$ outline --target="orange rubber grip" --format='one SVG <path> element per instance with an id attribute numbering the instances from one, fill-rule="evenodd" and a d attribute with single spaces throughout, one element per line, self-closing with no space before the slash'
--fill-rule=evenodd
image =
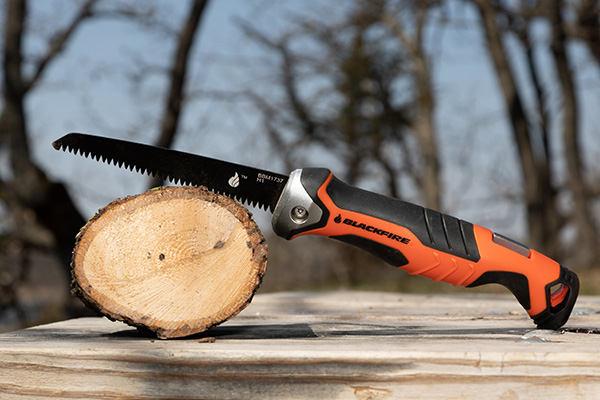
<path id="1" fill-rule="evenodd" d="M 355 188 L 340 181 L 326 169 L 303 169 L 302 182 L 308 192 L 324 211 L 320 223 L 294 232 L 289 238 L 310 234 L 332 237 L 359 247 L 412 274 L 443 282 L 470 287 L 491 283 L 498 283 L 508 288 L 540 328 L 556 329 L 566 323 L 577 297 L 579 285 L 576 275 L 548 257 L 487 229 L 407 202 Z"/>

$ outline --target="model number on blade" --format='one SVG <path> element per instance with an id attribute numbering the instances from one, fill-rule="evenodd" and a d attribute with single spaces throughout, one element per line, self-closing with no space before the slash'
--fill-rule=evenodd
<path id="1" fill-rule="evenodd" d="M 263 183 L 266 181 L 271 181 L 277 183 L 281 183 L 283 182 L 283 178 L 275 177 L 267 174 L 259 173 L 258 172 L 257 181 L 257 182 L 262 183 Z"/>

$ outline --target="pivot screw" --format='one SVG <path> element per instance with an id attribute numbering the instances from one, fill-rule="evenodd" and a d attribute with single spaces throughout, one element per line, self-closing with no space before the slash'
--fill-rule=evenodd
<path id="1" fill-rule="evenodd" d="M 290 214 L 293 221 L 297 223 L 303 223 L 307 220 L 309 215 L 307 209 L 301 206 L 297 206 L 293 207 Z"/>

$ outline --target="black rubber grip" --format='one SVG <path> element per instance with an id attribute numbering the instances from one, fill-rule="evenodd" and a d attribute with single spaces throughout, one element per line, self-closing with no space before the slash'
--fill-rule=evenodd
<path id="1" fill-rule="evenodd" d="M 343 235 L 341 236 L 331 236 L 333 238 L 355 246 L 372 254 L 378 257 L 389 264 L 396 267 L 400 267 L 408 264 L 408 261 L 402 253 L 398 250 L 374 241 L 355 235 Z"/>
<path id="2" fill-rule="evenodd" d="M 394 198 L 377 194 L 351 186 L 333 176 L 327 188 L 327 192 L 335 204 L 340 208 L 364 214 L 394 223 L 410 230 L 425 246 L 475 262 L 479 261 L 480 256 L 473 230 L 473 224 L 445 214 Z M 311 169 L 303 169 L 303 177 L 307 172 L 311 176 L 318 174 L 322 176 L 326 171 L 329 176 L 329 170 L 310 171 Z"/>
<path id="3" fill-rule="evenodd" d="M 519 273 L 504 271 L 488 271 L 484 273 L 476 280 L 468 286 L 470 288 L 492 283 L 497 283 L 503 285 L 513 293 L 521 305 L 527 310 L 531 308 L 531 303 L 529 289 L 529 281 L 525 275 Z"/>

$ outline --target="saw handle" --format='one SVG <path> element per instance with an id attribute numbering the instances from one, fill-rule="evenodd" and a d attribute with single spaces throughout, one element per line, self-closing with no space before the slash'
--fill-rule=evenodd
<path id="1" fill-rule="evenodd" d="M 334 238 L 361 248 L 410 273 L 460 286 L 471 287 L 492 283 L 501 284 L 511 291 L 540 329 L 557 329 L 566 323 L 574 306 L 579 290 L 579 281 L 575 274 L 549 258 L 517 242 L 487 229 L 429 209 L 397 199 L 363 190 L 349 185 L 334 177 L 329 170 L 318 168 L 301 169 L 300 182 L 302 187 L 322 212 L 319 220 L 304 224 L 300 223 L 284 235 L 289 239 L 304 235 L 319 235 Z M 299 215 L 295 221 L 308 216 Z"/>

